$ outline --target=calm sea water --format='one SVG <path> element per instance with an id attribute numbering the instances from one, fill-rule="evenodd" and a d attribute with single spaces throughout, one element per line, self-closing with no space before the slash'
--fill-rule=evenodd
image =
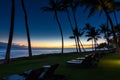
<path id="1" fill-rule="evenodd" d="M 60 54 L 61 50 L 62 49 L 32 49 L 32 51 L 33 55 L 37 55 L 46 54 L 54 54 L 52 53 Z M 28 56 L 28 50 L 26 49 L 13 49 L 12 48 L 10 57 L 13 58 L 20 57 L 24 57 Z M 5 57 L 5 55 L 6 49 L 0 49 L 0 59 L 4 59 Z M 74 52 L 77 50 L 73 49 L 64 49 L 65 54 L 66 53 L 70 52 Z M 93 49 L 86 49 L 86 51 L 90 51 Z"/>

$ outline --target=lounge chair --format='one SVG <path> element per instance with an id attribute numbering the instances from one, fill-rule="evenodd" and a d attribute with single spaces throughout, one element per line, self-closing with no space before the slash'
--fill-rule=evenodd
<path id="1" fill-rule="evenodd" d="M 59 65 L 60 64 L 54 64 L 52 65 L 47 66 L 49 65 L 45 66 L 44 66 L 38 69 L 25 71 L 25 72 L 21 74 L 17 74 L 11 75 L 2 79 L 3 80 L 64 80 L 65 78 L 66 77 L 62 75 L 58 75 L 54 74 L 55 71 Z"/>
<path id="2" fill-rule="evenodd" d="M 53 76 L 54 78 L 54 73 L 57 68 L 59 65 L 60 64 L 55 64 L 51 65 L 50 69 L 49 67 L 47 71 L 42 73 L 39 77 L 39 80 L 52 80 Z"/>
<path id="3" fill-rule="evenodd" d="M 26 73 L 20 74 L 14 74 L 6 77 L 1 80 L 38 80 L 39 75 L 44 71 L 44 68 L 40 68 L 38 69 L 27 71 L 30 73 L 24 74 Z"/>
<path id="4" fill-rule="evenodd" d="M 82 60 L 74 59 L 66 62 L 69 64 L 80 64 L 84 61 Z"/>
<path id="5" fill-rule="evenodd" d="M 44 68 L 39 68 L 41 69 L 36 69 L 31 71 L 31 73 L 27 76 L 25 80 L 38 80 L 39 76 L 44 72 Z"/>

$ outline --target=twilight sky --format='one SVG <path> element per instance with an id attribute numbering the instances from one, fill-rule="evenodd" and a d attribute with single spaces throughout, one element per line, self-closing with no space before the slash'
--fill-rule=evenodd
<path id="1" fill-rule="evenodd" d="M 46 6 L 48 5 L 48 1 L 50 0 L 24 0 L 25 2 L 25 6 L 27 11 L 29 26 L 30 33 L 32 45 L 34 47 L 60 47 L 61 45 L 61 39 L 59 29 L 57 23 L 53 14 L 53 12 L 43 12 L 41 9 L 41 7 Z M 26 31 L 25 30 L 24 17 L 22 8 L 21 4 L 21 0 L 15 0 L 15 25 L 14 34 L 13 43 L 21 45 L 27 45 Z M 8 39 L 10 23 L 11 7 L 11 0 L 0 0 L 0 42 L 6 42 L 7 44 Z M 83 28 L 87 22 L 96 27 L 98 27 L 101 23 L 105 23 L 106 19 L 105 15 L 103 14 L 100 18 L 98 13 L 88 19 L 87 18 L 87 12 L 85 13 L 83 12 L 83 8 L 80 8 L 80 6 L 77 10 L 77 20 L 79 28 Z M 67 17 L 65 12 L 61 12 L 57 15 L 59 15 L 59 19 L 61 23 L 64 35 L 65 46 L 68 47 L 72 47 L 74 44 L 74 40 L 69 39 L 69 36 L 72 35 L 71 29 L 70 29 Z M 82 43 L 85 44 L 91 44 L 91 41 L 87 42 L 87 38 L 83 35 L 81 38 Z M 100 39 L 98 43 L 102 42 L 104 40 Z M 120 15 L 119 15 L 120 13 L 117 13 L 117 16 L 120 17 Z M 120 18 L 119 17 L 119 22 L 120 20 Z M 72 18 L 72 13 L 71 16 Z M 114 22 L 114 17 L 113 20 Z M 74 25 L 74 22 L 73 23 Z"/>

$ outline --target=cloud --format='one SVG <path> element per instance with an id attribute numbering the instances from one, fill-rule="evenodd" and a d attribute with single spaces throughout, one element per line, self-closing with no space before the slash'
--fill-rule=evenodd
<path id="1" fill-rule="evenodd" d="M 16 44 L 12 44 L 12 48 L 15 49 L 23 49 L 27 47 L 23 45 L 21 46 Z M 2 48 L 6 48 L 7 47 L 7 43 L 1 42 L 0 43 L 0 50 Z"/>

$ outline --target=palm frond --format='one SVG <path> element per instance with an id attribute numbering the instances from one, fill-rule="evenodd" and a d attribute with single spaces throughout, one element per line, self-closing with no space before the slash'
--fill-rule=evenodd
<path id="1" fill-rule="evenodd" d="M 88 38 L 87 41 L 89 41 L 93 39 L 94 38 Z"/>
<path id="2" fill-rule="evenodd" d="M 73 39 L 75 38 L 75 36 L 71 36 L 68 38 Z"/>
<path id="3" fill-rule="evenodd" d="M 41 9 L 44 11 L 52 11 L 54 10 L 50 7 L 42 7 Z"/>
<path id="4" fill-rule="evenodd" d="M 88 13 L 88 18 L 94 14 L 96 12 L 97 8 L 96 7 L 92 7 L 90 10 L 89 15 Z"/>

